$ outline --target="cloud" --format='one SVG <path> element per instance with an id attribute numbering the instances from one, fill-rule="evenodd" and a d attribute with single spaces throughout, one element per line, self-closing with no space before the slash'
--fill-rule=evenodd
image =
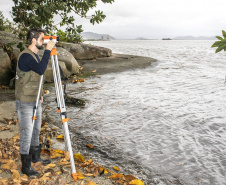
<path id="1" fill-rule="evenodd" d="M 12 12 L 12 7 L 14 4 L 12 0 L 1 0 L 0 3 L 1 10 L 0 11 L 2 11 L 5 18 L 7 18 L 11 20 L 12 20 L 12 18 L 10 12 L 11 10 Z"/>
<path id="2" fill-rule="evenodd" d="M 75 24 L 79 25 L 82 24 L 84 31 L 89 31 L 99 33 L 105 33 L 121 39 L 126 37 L 126 39 L 139 37 L 156 38 L 180 36 L 187 35 L 202 36 L 211 36 L 221 34 L 221 30 L 226 28 L 225 27 L 226 20 L 225 15 L 226 0 L 169 0 L 157 0 L 159 1 L 145 0 L 134 1 L 132 0 L 115 0 L 115 2 L 111 4 L 105 4 L 98 0 L 98 5 L 94 10 L 89 11 L 88 15 L 92 15 L 97 10 L 102 10 L 107 17 L 102 23 L 93 25 L 89 21 L 88 19 L 82 19 L 74 14 L 76 20 Z M 10 11 L 13 4 L 12 0 L 1 0 L 0 5 L 5 12 Z"/>

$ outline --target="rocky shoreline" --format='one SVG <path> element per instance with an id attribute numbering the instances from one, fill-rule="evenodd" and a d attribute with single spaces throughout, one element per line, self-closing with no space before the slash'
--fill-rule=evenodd
<path id="1" fill-rule="evenodd" d="M 110 73 L 115 73 L 122 72 L 128 70 L 134 70 L 138 68 L 145 68 L 149 66 L 157 60 L 147 57 L 129 55 L 113 54 L 109 57 L 104 57 L 90 60 L 90 59 L 77 60 L 79 65 L 82 66 L 82 76 L 85 77 L 96 76 L 105 74 Z M 14 90 L 11 90 L 5 86 L 1 86 L 0 93 L 0 120 L 6 119 L 15 120 L 17 119 L 16 111 L 15 102 Z M 2 131 L 1 130 L 0 139 L 11 139 L 14 135 L 19 133 L 19 128 L 18 124 L 16 125 L 9 125 L 10 129 Z M 88 179 L 93 182 L 103 185 L 121 184 L 116 181 L 109 180 L 109 176 L 89 177 Z M 87 181 L 83 182 L 83 181 L 76 182 L 68 181 L 67 184 L 82 184 L 82 182 L 86 184 L 90 183 Z M 10 174 L 6 172 L 6 178 L 10 178 Z M 0 178 L 5 178 L 3 172 Z M 0 126 L 4 126 L 4 124 L 0 122 Z M 45 115 L 42 116 L 45 117 Z"/>
<path id="2" fill-rule="evenodd" d="M 109 73 L 117 73 L 122 72 L 128 70 L 132 70 L 140 68 L 145 68 L 151 65 L 153 61 L 154 62 L 158 61 L 157 60 L 149 57 L 136 56 L 134 55 L 118 54 L 113 53 L 110 57 L 104 57 L 96 59 L 90 60 L 77 60 L 79 64 L 79 65 L 83 67 L 82 72 L 83 74 L 92 75 L 101 75 Z"/>

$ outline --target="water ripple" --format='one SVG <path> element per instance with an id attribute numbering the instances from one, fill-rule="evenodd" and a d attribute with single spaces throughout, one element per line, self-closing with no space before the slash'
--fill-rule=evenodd
<path id="1" fill-rule="evenodd" d="M 133 54 L 153 57 L 159 60 L 156 64 L 149 68 L 124 72 L 119 74 L 111 74 L 103 75 L 101 79 L 95 79 L 96 83 L 92 83 L 93 80 L 88 80 L 83 84 L 71 86 L 71 94 L 77 97 L 82 97 L 89 100 L 85 109 L 69 108 L 69 114 L 74 115 L 73 124 L 82 134 L 85 139 L 88 135 L 99 152 L 94 152 L 92 156 L 106 155 L 106 165 L 113 165 L 117 164 L 127 172 L 136 173 L 133 169 L 137 169 L 137 176 L 146 179 L 147 184 L 171 184 L 178 182 L 191 185 L 196 184 L 221 185 L 226 184 L 225 176 L 226 162 L 226 104 L 225 100 L 226 88 L 224 83 L 225 71 L 225 56 L 221 54 L 214 54 L 214 50 L 210 48 L 212 41 L 113 41 L 109 42 L 95 42 L 95 44 L 110 48 L 116 53 Z M 79 117 L 74 116 L 79 113 Z"/>

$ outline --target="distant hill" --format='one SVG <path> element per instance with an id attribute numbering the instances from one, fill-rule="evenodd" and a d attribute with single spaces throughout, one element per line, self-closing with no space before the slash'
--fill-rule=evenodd
<path id="1" fill-rule="evenodd" d="M 191 36 L 181 36 L 173 38 L 173 40 L 216 40 L 216 37 L 214 36 L 209 37 L 201 36 L 197 37 Z"/>
<path id="2" fill-rule="evenodd" d="M 81 34 L 84 40 L 115 40 L 115 38 L 109 35 L 105 34 L 99 34 L 91 32 L 82 32 Z"/>
<path id="3" fill-rule="evenodd" d="M 134 40 L 148 40 L 148 39 L 143 37 L 139 37 Z"/>

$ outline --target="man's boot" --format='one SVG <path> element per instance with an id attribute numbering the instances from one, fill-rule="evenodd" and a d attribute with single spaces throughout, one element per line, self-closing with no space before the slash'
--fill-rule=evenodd
<path id="1" fill-rule="evenodd" d="M 21 168 L 22 173 L 27 175 L 28 176 L 37 176 L 39 173 L 32 168 L 31 165 L 32 156 L 28 154 L 21 154 L 22 170 Z"/>
<path id="2" fill-rule="evenodd" d="M 48 164 L 52 162 L 49 160 L 44 160 L 40 157 L 41 149 L 41 145 L 37 146 L 30 146 L 30 152 L 29 152 L 32 156 L 32 162 L 34 163 L 38 162 L 42 162 L 44 164 Z"/>

